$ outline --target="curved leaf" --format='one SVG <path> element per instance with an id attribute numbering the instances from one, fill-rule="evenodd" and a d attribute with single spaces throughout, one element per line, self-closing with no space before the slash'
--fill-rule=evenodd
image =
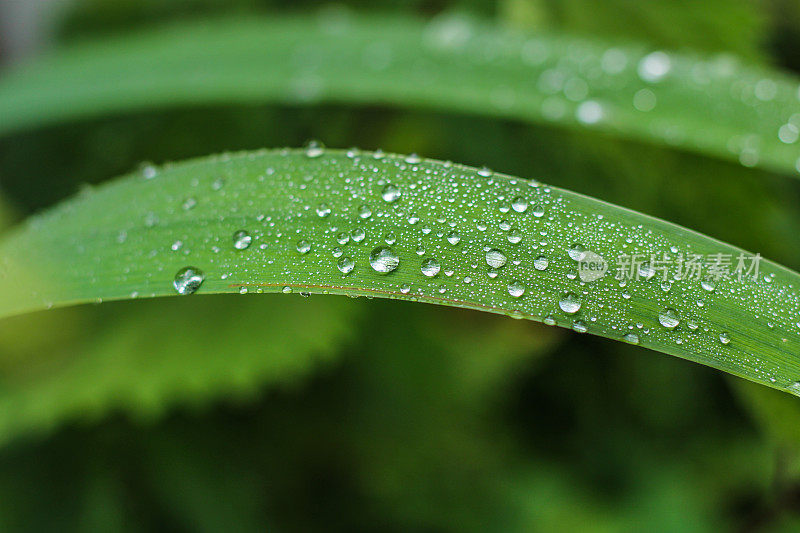
<path id="1" fill-rule="evenodd" d="M 800 172 L 800 86 L 797 79 L 770 69 L 741 65 L 733 56 L 697 57 L 556 35 L 527 36 L 511 33 L 456 17 L 438 18 L 427 24 L 411 19 L 329 15 L 318 19 L 301 18 L 239 19 L 182 24 L 72 47 L 10 72 L 0 81 L 0 134 L 66 119 L 162 106 L 242 102 L 339 102 L 432 108 L 556 124 L 573 128 L 593 128 L 623 137 L 664 144 L 796 175 Z"/>
<path id="2" fill-rule="evenodd" d="M 14 229 L 0 241 L 0 316 L 73 303 L 188 293 L 303 292 L 404 299 L 476 309 L 544 322 L 635 343 L 724 370 L 749 379 L 800 395 L 800 275 L 768 261 L 749 261 L 760 269 L 758 275 L 722 275 L 715 283 L 703 282 L 688 268 L 693 258 L 726 257 L 735 264 L 742 251 L 684 228 L 574 193 L 491 172 L 409 156 L 333 151 L 311 146 L 304 151 L 282 150 L 226 155 L 166 166 L 160 170 L 152 167 L 76 197 Z M 589 267 L 608 267 L 605 274 Z"/>

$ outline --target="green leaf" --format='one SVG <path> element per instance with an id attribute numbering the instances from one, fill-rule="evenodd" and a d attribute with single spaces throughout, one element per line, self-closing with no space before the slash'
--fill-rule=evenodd
<path id="1" fill-rule="evenodd" d="M 0 83 L 0 134 L 68 119 L 163 106 L 270 102 L 297 103 L 337 102 L 430 108 L 594 129 L 626 138 L 639 139 L 798 175 L 797 139 L 800 128 L 800 95 L 798 79 L 768 68 L 744 65 L 730 55 L 703 57 L 550 34 L 531 36 L 506 32 L 459 17 L 442 17 L 425 24 L 411 19 L 330 15 L 317 18 L 233 19 L 181 24 L 117 38 L 75 46 L 7 73 Z"/>
<path id="2" fill-rule="evenodd" d="M 571 192 L 495 173 L 411 156 L 336 151 L 310 145 L 305 151 L 287 150 L 230 154 L 165 166 L 162 170 L 152 167 L 76 197 L 14 229 L 0 241 L 0 316 L 81 302 L 161 296 L 177 293 L 300 292 L 395 298 L 476 309 L 549 323 L 635 343 L 707 365 L 800 395 L 800 275 L 767 260 L 758 261 L 741 250 L 683 228 Z M 733 264 L 713 283 L 701 283 L 700 276 L 714 274 L 710 264 L 726 258 Z M 759 271 L 733 274 L 739 258 Z M 605 275 L 578 266 L 608 267 Z M 688 271 L 692 258 L 704 269 Z"/>
<path id="3" fill-rule="evenodd" d="M 151 420 L 176 406 L 201 408 L 220 398 L 237 401 L 252 399 L 266 384 L 290 387 L 339 353 L 341 346 L 356 335 L 362 307 L 340 299 L 319 298 L 311 302 L 300 299 L 274 301 L 279 297 L 244 300 L 230 296 L 223 298 L 115 303 L 98 308 L 66 309 L 17 317 L 0 323 L 0 445 L 21 434 L 47 431 L 68 421 L 92 422 L 119 411 L 138 419 Z"/>

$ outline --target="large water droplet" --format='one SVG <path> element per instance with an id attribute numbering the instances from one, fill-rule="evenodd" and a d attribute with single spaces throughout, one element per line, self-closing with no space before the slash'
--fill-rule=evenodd
<path id="1" fill-rule="evenodd" d="M 507 260 L 506 256 L 498 249 L 492 249 L 487 252 L 485 257 L 487 264 L 493 268 L 502 268 L 506 264 Z"/>
<path id="2" fill-rule="evenodd" d="M 399 257 L 390 247 L 377 247 L 371 253 L 369 259 L 371 267 L 377 272 L 382 273 L 388 273 L 393 271 L 399 266 Z"/>
<path id="3" fill-rule="evenodd" d="M 423 261 L 421 265 L 421 270 L 424 275 L 428 277 L 434 277 L 439 274 L 440 270 L 440 265 L 437 260 L 433 258 L 430 258 Z"/>
<path id="4" fill-rule="evenodd" d="M 249 247 L 252 241 L 252 237 L 247 231 L 243 230 L 239 230 L 233 234 L 233 243 L 234 247 L 238 250 L 243 250 Z"/>
<path id="5" fill-rule="evenodd" d="M 546 270 L 549 264 L 549 260 L 544 256 L 539 256 L 534 259 L 534 269 L 541 271 Z"/>
<path id="6" fill-rule="evenodd" d="M 680 319 L 678 313 L 673 309 L 669 308 L 660 314 L 658 318 L 661 325 L 668 329 L 675 329 L 680 323 Z"/>
<path id="7" fill-rule="evenodd" d="M 572 329 L 575 331 L 579 333 L 585 333 L 588 331 L 588 327 L 585 322 L 584 322 L 580 320 L 577 320 L 573 322 Z"/>
<path id="8" fill-rule="evenodd" d="M 568 314 L 574 314 L 578 312 L 581 308 L 581 303 L 575 294 L 570 292 L 565 295 L 559 302 L 559 306 L 561 310 Z"/>
<path id="9" fill-rule="evenodd" d="M 182 295 L 188 295 L 194 293 L 201 285 L 204 279 L 204 275 L 202 271 L 194 267 L 184 267 L 177 272 L 173 281 L 173 286 L 178 293 Z"/>

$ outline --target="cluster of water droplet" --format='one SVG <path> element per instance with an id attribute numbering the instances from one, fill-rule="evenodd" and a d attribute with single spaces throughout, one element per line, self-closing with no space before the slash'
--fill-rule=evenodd
<path id="1" fill-rule="evenodd" d="M 266 152 L 219 159 L 218 172 L 190 179 L 174 210 L 166 213 L 143 213 L 141 226 L 154 231 L 164 221 L 184 217 L 211 221 L 197 234 L 171 234 L 165 249 L 175 267 L 174 288 L 179 294 L 191 294 L 207 282 L 243 292 L 331 292 L 351 295 L 399 297 L 467 306 L 568 327 L 579 333 L 590 332 L 697 358 L 722 367 L 745 359 L 752 373 L 790 388 L 796 382 L 754 354 L 771 350 L 790 351 L 800 349 L 800 292 L 781 272 L 765 262 L 758 280 L 696 280 L 662 272 L 654 263 L 642 262 L 630 278 L 618 279 L 613 263 L 620 254 L 677 258 L 680 254 L 722 252 L 715 242 L 689 234 L 677 244 L 672 241 L 673 227 L 654 220 L 645 225 L 631 225 L 627 216 L 590 199 L 552 188 L 535 181 L 514 179 L 482 169 L 424 160 L 416 155 L 396 156 L 380 152 L 330 151 L 314 143 L 301 152 Z M 613 264 L 607 275 L 587 281 L 578 272 L 579 263 L 595 255 Z M 753 310 L 753 316 L 729 319 L 730 307 Z M 228 212 L 202 211 L 217 204 L 227 206 Z"/>

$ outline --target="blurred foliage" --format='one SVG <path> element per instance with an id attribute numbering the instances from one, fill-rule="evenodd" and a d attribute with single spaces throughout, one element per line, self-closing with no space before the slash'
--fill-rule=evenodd
<path id="1" fill-rule="evenodd" d="M 105 304 L 21 317 L 0 323 L 0 441 L 0 531 L 248 531 L 252 530 L 303 531 L 797 531 L 800 527 L 800 406 L 795 398 L 736 380 L 728 381 L 712 370 L 632 347 L 478 313 L 395 302 L 321 298 L 247 296 L 240 298 L 214 297 Z M 160 162 L 226 150 L 301 144 L 314 136 L 333 146 L 375 147 L 492 167 L 505 172 L 536 177 L 685 225 L 800 269 L 796 232 L 800 225 L 800 182 L 682 153 L 592 135 L 463 116 L 342 107 L 218 107 L 107 118 L 0 139 L 0 213 L 28 214 L 75 192 L 83 182 L 97 183 L 148 160 Z M 800 12 L 793 0 L 662 0 L 649 2 L 566 0 L 445 1 L 354 0 L 342 3 L 355 9 L 413 12 L 421 17 L 456 8 L 527 29 L 554 28 L 676 48 L 732 52 L 749 58 L 799 68 Z M 64 40 L 211 12 L 308 10 L 319 4 L 311 1 L 207 0 L 85 0 L 76 4 L 59 32 Z"/>

